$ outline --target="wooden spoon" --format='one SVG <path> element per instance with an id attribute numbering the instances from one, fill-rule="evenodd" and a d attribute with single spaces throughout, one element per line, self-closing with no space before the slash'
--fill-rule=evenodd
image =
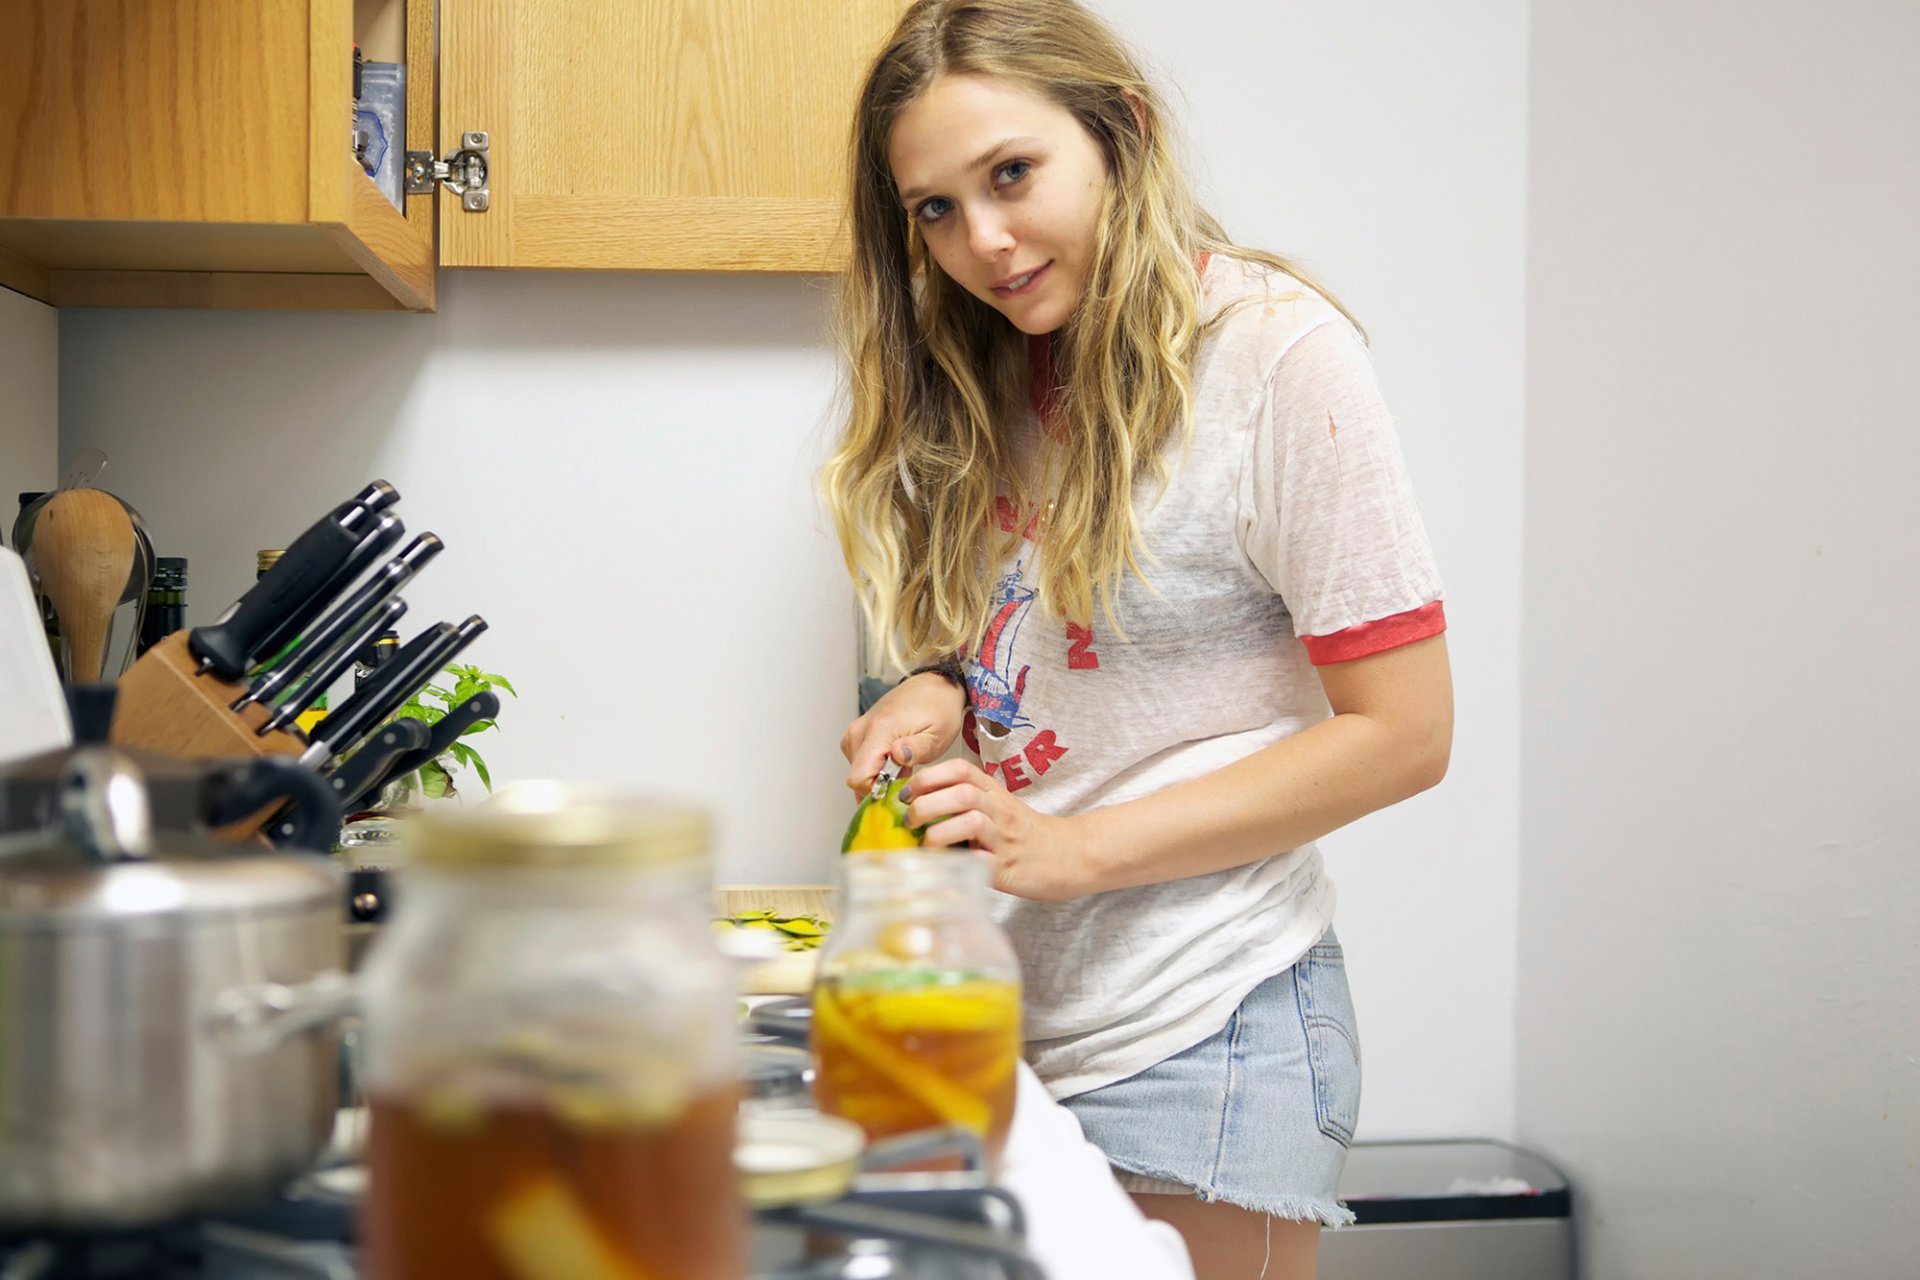
<path id="1" fill-rule="evenodd" d="M 77 684 L 99 680 L 114 611 L 128 584 L 137 548 L 136 534 L 124 504 L 108 492 L 96 489 L 71 489 L 56 492 L 36 516 L 31 550 L 42 588 L 54 606 L 69 650 L 71 679 Z"/>

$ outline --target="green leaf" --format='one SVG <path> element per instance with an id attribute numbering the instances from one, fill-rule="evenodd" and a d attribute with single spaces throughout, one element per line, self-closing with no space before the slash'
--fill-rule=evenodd
<path id="1" fill-rule="evenodd" d="M 509 694 L 517 698 L 517 692 L 511 684 L 502 676 L 492 673 L 485 673 L 484 678 L 492 685 L 506 689 Z"/>
<path id="2" fill-rule="evenodd" d="M 483 760 L 475 753 L 472 763 L 475 770 L 489 794 L 492 792 L 490 776 Z"/>
<path id="3" fill-rule="evenodd" d="M 430 762 L 422 767 L 420 771 L 423 782 L 423 792 L 429 798 L 437 799 L 445 796 L 451 787 L 451 778 L 445 770 Z"/>
<path id="4" fill-rule="evenodd" d="M 451 755 L 460 763 L 464 765 L 471 765 L 476 754 L 473 749 L 459 742 L 455 742 L 449 746 L 447 754 Z"/>
<path id="5" fill-rule="evenodd" d="M 460 737 L 470 736 L 491 729 L 497 729 L 497 722 L 490 719 L 475 722 L 475 723 L 460 733 Z"/>

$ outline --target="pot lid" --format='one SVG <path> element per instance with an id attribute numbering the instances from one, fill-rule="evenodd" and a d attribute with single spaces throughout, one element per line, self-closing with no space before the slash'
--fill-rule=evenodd
<path id="1" fill-rule="evenodd" d="M 324 858 L 247 851 L 245 846 L 221 845 L 185 832 L 154 832 L 144 774 L 130 755 L 114 747 L 88 746 L 70 754 L 56 782 L 60 812 L 60 825 L 0 836 L 0 924 L 10 929 L 114 926 L 133 920 L 306 908 L 339 897 L 339 872 Z"/>

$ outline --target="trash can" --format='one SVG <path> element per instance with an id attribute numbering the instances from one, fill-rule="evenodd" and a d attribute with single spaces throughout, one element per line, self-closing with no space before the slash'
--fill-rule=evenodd
<path id="1" fill-rule="evenodd" d="M 1340 1197 L 1356 1215 L 1355 1225 L 1321 1233 L 1318 1280 L 1572 1280 L 1575 1271 L 1571 1195 L 1564 1177 L 1541 1156 L 1500 1141 L 1462 1140 L 1359 1142 L 1352 1146 L 1340 1185 Z"/>

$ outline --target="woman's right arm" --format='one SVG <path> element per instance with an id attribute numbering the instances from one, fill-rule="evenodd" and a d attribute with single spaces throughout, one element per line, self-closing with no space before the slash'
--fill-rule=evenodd
<path id="1" fill-rule="evenodd" d="M 849 764 L 847 784 L 856 795 L 865 796 L 888 756 L 906 767 L 935 761 L 947 752 L 960 734 L 968 702 L 960 686 L 938 672 L 921 672 L 901 682 L 848 727 L 840 747 Z"/>

